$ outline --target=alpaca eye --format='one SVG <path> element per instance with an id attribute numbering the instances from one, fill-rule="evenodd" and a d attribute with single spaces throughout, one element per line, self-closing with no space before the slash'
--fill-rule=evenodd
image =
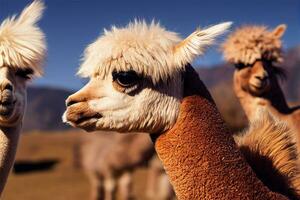
<path id="1" fill-rule="evenodd" d="M 32 74 L 33 74 L 33 70 L 29 68 L 25 69 L 18 69 L 15 73 L 15 75 L 25 79 L 30 79 Z"/>
<path id="2" fill-rule="evenodd" d="M 113 81 L 116 81 L 120 86 L 125 87 L 129 87 L 133 86 L 137 84 L 139 80 L 139 76 L 133 71 L 129 71 L 125 72 L 114 72 L 112 73 L 113 79 Z"/>
<path id="3" fill-rule="evenodd" d="M 247 66 L 245 64 L 241 63 L 236 63 L 235 66 L 235 68 L 240 69 L 238 70 L 245 68 Z"/>

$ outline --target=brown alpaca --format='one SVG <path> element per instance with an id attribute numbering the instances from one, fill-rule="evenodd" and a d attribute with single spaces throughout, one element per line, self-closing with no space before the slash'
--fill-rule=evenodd
<path id="1" fill-rule="evenodd" d="M 258 150 L 254 144 L 247 144 L 247 139 L 239 141 L 240 150 L 227 128 L 209 93 L 193 68 L 189 65 L 195 57 L 203 53 L 204 49 L 214 41 L 215 37 L 223 33 L 231 24 L 225 23 L 202 30 L 198 29 L 184 40 L 180 39 L 176 33 L 168 31 L 154 23 L 148 25 L 142 22 L 135 22 L 124 28 L 113 27 L 111 31 L 106 31 L 103 35 L 87 48 L 84 61 L 79 71 L 81 75 L 90 77 L 90 81 L 86 86 L 68 98 L 66 102 L 67 108 L 63 118 L 65 122 L 88 131 L 101 130 L 115 130 L 123 132 L 148 132 L 154 141 L 156 150 L 169 176 L 177 197 L 182 200 L 215 199 L 277 199 L 298 198 L 298 191 L 293 181 L 299 177 L 298 166 L 296 162 L 298 154 L 291 138 L 289 129 L 283 129 L 289 137 L 282 137 L 275 133 L 282 132 L 282 124 L 270 122 L 268 133 L 273 132 L 275 145 L 270 147 L 264 143 L 265 137 L 252 131 L 263 130 L 267 123 L 255 123 L 260 128 L 251 128 L 243 137 L 254 138 L 260 142 L 258 152 L 264 152 L 257 157 L 266 159 L 258 159 L 251 163 L 246 160 L 251 161 L 249 154 L 245 153 L 245 158 L 242 153 L 245 145 L 256 155 Z M 279 172 L 271 174 L 275 178 L 279 175 L 284 178 L 283 182 L 284 188 L 291 188 L 291 194 L 270 185 L 270 177 L 260 177 L 259 171 L 255 173 L 256 162 L 266 166 L 270 163 L 269 170 Z M 282 167 L 281 158 L 283 154 L 288 156 L 289 164 L 288 169 Z M 285 143 L 289 144 L 290 148 L 283 148 Z M 257 119 L 263 122 L 271 120 Z"/>
<path id="2" fill-rule="evenodd" d="M 275 199 L 288 199 L 278 194 L 273 192 L 261 182 L 246 161 L 236 146 L 208 91 L 198 77 L 197 73 L 192 69 L 188 67 L 185 76 L 185 96 L 181 104 L 179 117 L 173 128 L 159 136 L 155 141 L 155 148 L 163 163 L 169 175 L 175 189 L 178 199 Z M 245 135 L 254 135 L 251 131 Z M 293 194 L 292 198 L 299 198 Z"/>
<path id="3" fill-rule="evenodd" d="M 287 103 L 281 88 L 280 87 L 278 79 L 284 77 L 284 71 L 275 65 L 282 60 L 281 38 L 284 33 L 286 28 L 285 25 L 280 25 L 272 31 L 268 31 L 266 27 L 260 26 L 246 26 L 239 29 L 232 33 L 223 45 L 224 56 L 227 61 L 235 64 L 236 68 L 234 75 L 234 90 L 249 120 L 253 120 L 254 116 L 258 109 L 264 107 L 276 117 L 287 122 L 292 128 L 294 126 L 300 137 L 300 106 L 296 107 L 290 108 Z"/>
<path id="4" fill-rule="evenodd" d="M 80 147 L 80 151 L 81 165 L 88 177 L 91 185 L 91 200 L 97 200 L 104 199 L 106 200 L 115 199 L 116 190 L 119 190 L 121 199 L 127 200 L 133 198 L 132 189 L 132 173 L 136 168 L 147 164 L 151 159 L 151 163 L 157 159 L 152 158 L 154 151 L 153 145 L 148 136 L 144 134 L 122 134 L 102 133 L 102 135 L 91 135 L 83 137 Z M 157 170 L 161 170 L 161 166 L 154 162 L 156 165 L 151 164 L 149 171 L 150 180 L 154 179 L 156 181 L 150 181 L 147 186 L 149 194 L 146 194 L 156 200 L 168 200 L 172 195 L 172 191 L 165 195 L 166 194 L 157 193 L 157 190 L 149 190 L 160 182 L 159 181 L 162 177 L 161 171 L 157 174 Z M 169 183 L 167 182 L 165 187 L 169 187 Z"/>

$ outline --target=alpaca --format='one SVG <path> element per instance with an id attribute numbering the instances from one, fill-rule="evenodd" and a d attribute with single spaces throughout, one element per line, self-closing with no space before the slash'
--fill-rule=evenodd
<path id="1" fill-rule="evenodd" d="M 246 26 L 238 29 L 229 36 L 222 46 L 225 59 L 229 62 L 234 64 L 236 68 L 234 75 L 234 91 L 239 99 L 248 119 L 252 120 L 257 110 L 264 107 L 275 116 L 287 122 L 292 127 L 294 127 L 300 137 L 300 106 L 291 108 L 288 106 L 281 88 L 279 84 L 279 78 L 284 78 L 285 75 L 283 70 L 276 65 L 282 61 L 282 44 L 281 39 L 286 29 L 286 25 L 279 25 L 273 30 L 268 30 L 267 27 L 261 26 Z"/>
<path id="2" fill-rule="evenodd" d="M 242 153 L 245 148 L 242 143 L 238 143 L 239 149 L 224 122 L 212 98 L 196 72 L 190 64 L 197 56 L 203 54 L 205 48 L 214 42 L 215 38 L 223 33 L 230 27 L 231 23 L 223 23 L 203 30 L 199 29 L 183 40 L 175 33 L 166 30 L 154 22 L 148 25 L 144 22 L 136 21 L 123 28 L 112 27 L 111 31 L 105 30 L 103 35 L 86 48 L 83 62 L 78 72 L 81 76 L 90 78 L 89 82 L 81 89 L 66 99 L 67 108 L 63 116 L 63 120 L 73 126 L 81 128 L 87 131 L 104 130 L 112 130 L 122 132 L 148 132 L 155 144 L 155 149 L 165 168 L 178 199 L 182 200 L 199 199 L 277 199 L 298 198 L 299 194 L 295 181 L 299 175 L 298 166 L 295 161 L 298 155 L 291 137 L 284 137 L 274 141 L 280 142 L 278 151 L 264 143 L 263 135 L 254 134 L 257 129 L 252 128 L 243 136 L 248 137 L 252 136 L 262 143 L 258 148 L 268 148 L 267 152 L 259 149 L 258 153 L 263 152 L 258 158 L 266 158 L 256 161 L 270 167 L 266 170 L 275 171 L 272 176 L 280 176 L 285 188 L 284 192 L 268 185 L 273 180 L 254 171 Z M 275 133 L 284 130 L 288 136 L 293 134 L 289 129 L 282 129 L 282 123 L 277 124 L 271 122 L 270 128 L 259 127 L 258 129 L 267 130 Z M 281 155 L 275 153 L 285 151 L 288 161 L 286 168 L 275 168 L 282 165 Z M 249 150 L 256 154 L 255 144 L 250 145 L 246 142 L 253 140 L 245 140 L 245 146 L 249 146 Z M 288 143 L 290 148 L 283 148 L 282 144 Z M 251 161 L 249 153 L 244 155 Z M 268 126 L 263 123 L 254 123 L 259 125 Z M 241 138 L 237 141 L 243 142 Z"/>
<path id="3" fill-rule="evenodd" d="M 149 164 L 147 185 L 146 192 L 147 199 L 152 200 L 172 200 L 176 199 L 175 196 L 173 189 L 166 174 L 162 164 L 157 155 L 154 155 Z"/>
<path id="4" fill-rule="evenodd" d="M 19 137 L 22 126 L 22 122 L 26 105 L 26 86 L 28 81 L 35 76 L 40 76 L 42 73 L 42 66 L 46 50 L 46 46 L 43 33 L 36 24 L 41 17 L 44 7 L 43 1 L 35 1 L 23 10 L 19 17 L 14 16 L 3 21 L 0 27 L 0 91 L 1 95 L 0 102 L 0 163 L 0 194 L 2 193 L 10 170 L 13 164 Z"/>
<path id="5" fill-rule="evenodd" d="M 120 197 L 127 200 L 132 198 L 132 173 L 136 168 L 146 164 L 151 159 L 151 163 L 154 163 L 152 158 L 154 151 L 153 145 L 148 136 L 144 134 L 116 134 L 110 133 L 104 134 L 100 135 L 91 135 L 87 137 L 83 137 L 80 146 L 80 153 L 81 165 L 84 171 L 87 175 L 91 184 L 91 200 L 106 199 L 115 199 L 116 187 L 120 192 Z M 172 195 L 172 191 L 165 195 L 155 194 L 156 190 L 151 190 L 149 196 L 153 196 L 158 200 L 168 200 L 167 198 Z M 161 173 L 158 174 L 152 173 L 157 171 L 160 167 L 155 161 L 155 165 L 150 165 L 149 175 L 154 176 L 155 180 L 161 176 Z M 146 187 L 153 187 L 158 182 L 152 182 Z M 167 182 L 165 187 L 169 187 L 169 183 Z"/>

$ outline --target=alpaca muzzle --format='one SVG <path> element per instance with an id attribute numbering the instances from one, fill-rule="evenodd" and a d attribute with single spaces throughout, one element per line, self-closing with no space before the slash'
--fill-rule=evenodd
<path id="1" fill-rule="evenodd" d="M 63 116 L 63 120 L 64 122 L 69 124 L 74 127 L 81 128 L 87 131 L 91 131 L 95 128 L 96 122 L 103 116 L 99 113 L 95 112 L 90 109 L 87 102 L 69 103 L 69 105 L 67 101 L 67 109 L 64 114 Z"/>
<path id="2" fill-rule="evenodd" d="M 13 87 L 9 85 L 8 86 L 10 87 L 5 87 L 4 90 L 1 90 L 0 95 L 0 116 L 3 117 L 11 117 L 9 116 L 13 113 L 15 106 L 16 100 L 14 100 Z"/>

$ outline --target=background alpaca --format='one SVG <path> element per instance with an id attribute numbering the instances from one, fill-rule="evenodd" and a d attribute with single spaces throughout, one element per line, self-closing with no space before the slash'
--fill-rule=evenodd
<path id="1" fill-rule="evenodd" d="M 31 77 L 41 75 L 42 71 L 41 67 L 45 55 L 46 47 L 43 33 L 36 24 L 41 17 L 45 5 L 40 1 L 35 1 L 32 4 L 25 8 L 18 18 L 14 17 L 8 18 L 1 23 L 0 28 L 0 85 L 1 89 L 0 108 L 0 163 L 0 192 L 2 193 L 8 175 L 12 165 L 13 164 L 19 136 L 22 127 L 22 123 L 26 102 L 26 83 Z"/>
<path id="2" fill-rule="evenodd" d="M 300 195 L 300 181 L 299 152 L 295 144 L 294 133 L 285 122 L 275 119 L 266 109 L 261 109 L 256 114 L 253 121 L 250 124 L 249 130 L 241 134 L 234 135 L 234 138 L 236 142 L 246 159 L 262 182 L 266 184 L 273 191 L 277 191 L 287 196 L 291 199 L 299 199 Z M 296 173 L 293 175 L 289 174 L 291 173 Z M 246 134 L 250 132 L 252 134 Z"/>
<path id="3" fill-rule="evenodd" d="M 262 107 L 264 107 L 275 116 L 287 122 L 291 127 L 295 127 L 298 132 L 298 136 L 300 136 L 300 107 L 289 108 L 279 84 L 279 78 L 285 78 L 284 70 L 278 67 L 277 64 L 282 61 L 282 45 L 281 38 L 285 32 L 286 26 L 284 25 L 280 25 L 273 30 L 269 30 L 263 26 L 246 26 L 238 29 L 230 35 L 222 46 L 225 59 L 229 62 L 234 64 L 236 68 L 234 75 L 234 90 L 242 105 L 249 120 L 252 120 L 256 112 Z"/>
<path id="4" fill-rule="evenodd" d="M 135 22 L 124 28 L 113 27 L 111 31 L 105 31 L 104 35 L 88 47 L 85 53 L 85 59 L 79 71 L 81 75 L 90 77 L 90 82 L 82 89 L 68 98 L 66 102 L 67 109 L 64 115 L 64 120 L 74 126 L 82 128 L 88 131 L 97 130 L 142 131 L 150 133 L 155 143 L 155 148 L 170 178 L 179 199 L 287 199 L 282 196 L 272 192 L 258 179 L 237 148 L 224 123 L 210 95 L 196 73 L 189 64 L 198 55 L 203 53 L 205 47 L 211 44 L 216 36 L 220 35 L 229 27 L 230 23 L 221 24 L 202 30 L 198 29 L 183 41 L 175 33 L 167 31 L 154 23 L 148 25 L 142 22 Z M 298 166 L 293 162 L 288 174 L 280 174 L 289 180 L 291 174 L 298 176 Z M 254 134 L 251 129 L 245 136 Z M 269 157 L 268 162 L 274 162 L 273 157 Z M 279 129 L 274 125 L 271 130 Z M 264 138 L 255 138 L 260 141 Z M 290 158 L 295 160 L 295 156 Z"/>
<path id="5" fill-rule="evenodd" d="M 161 162 L 156 154 L 155 154 L 150 161 L 149 165 L 147 181 L 146 195 L 148 199 L 159 200 L 172 200 L 176 199 L 174 191 L 172 186 Z"/>
<path id="6" fill-rule="evenodd" d="M 132 189 L 132 172 L 138 167 L 144 165 L 148 165 L 149 160 L 151 159 L 151 163 L 149 173 L 151 176 L 146 179 L 154 178 L 154 181 L 150 181 L 147 185 L 148 190 L 150 199 L 164 200 L 171 199 L 173 192 L 169 190 L 168 191 L 169 185 L 168 181 L 166 186 L 162 185 L 162 187 L 167 189 L 164 195 L 157 188 L 152 189 L 155 185 L 159 185 L 159 180 L 163 180 L 164 176 L 162 174 L 162 164 L 155 162 L 158 160 L 153 156 L 154 150 L 153 145 L 148 136 L 144 134 L 120 134 L 106 133 L 108 134 L 96 135 L 91 135 L 88 137 L 83 137 L 80 147 L 80 151 L 81 165 L 88 177 L 91 184 L 91 199 L 95 200 L 102 199 L 115 199 L 116 189 L 118 189 L 121 199 L 129 199 L 133 198 Z"/>

